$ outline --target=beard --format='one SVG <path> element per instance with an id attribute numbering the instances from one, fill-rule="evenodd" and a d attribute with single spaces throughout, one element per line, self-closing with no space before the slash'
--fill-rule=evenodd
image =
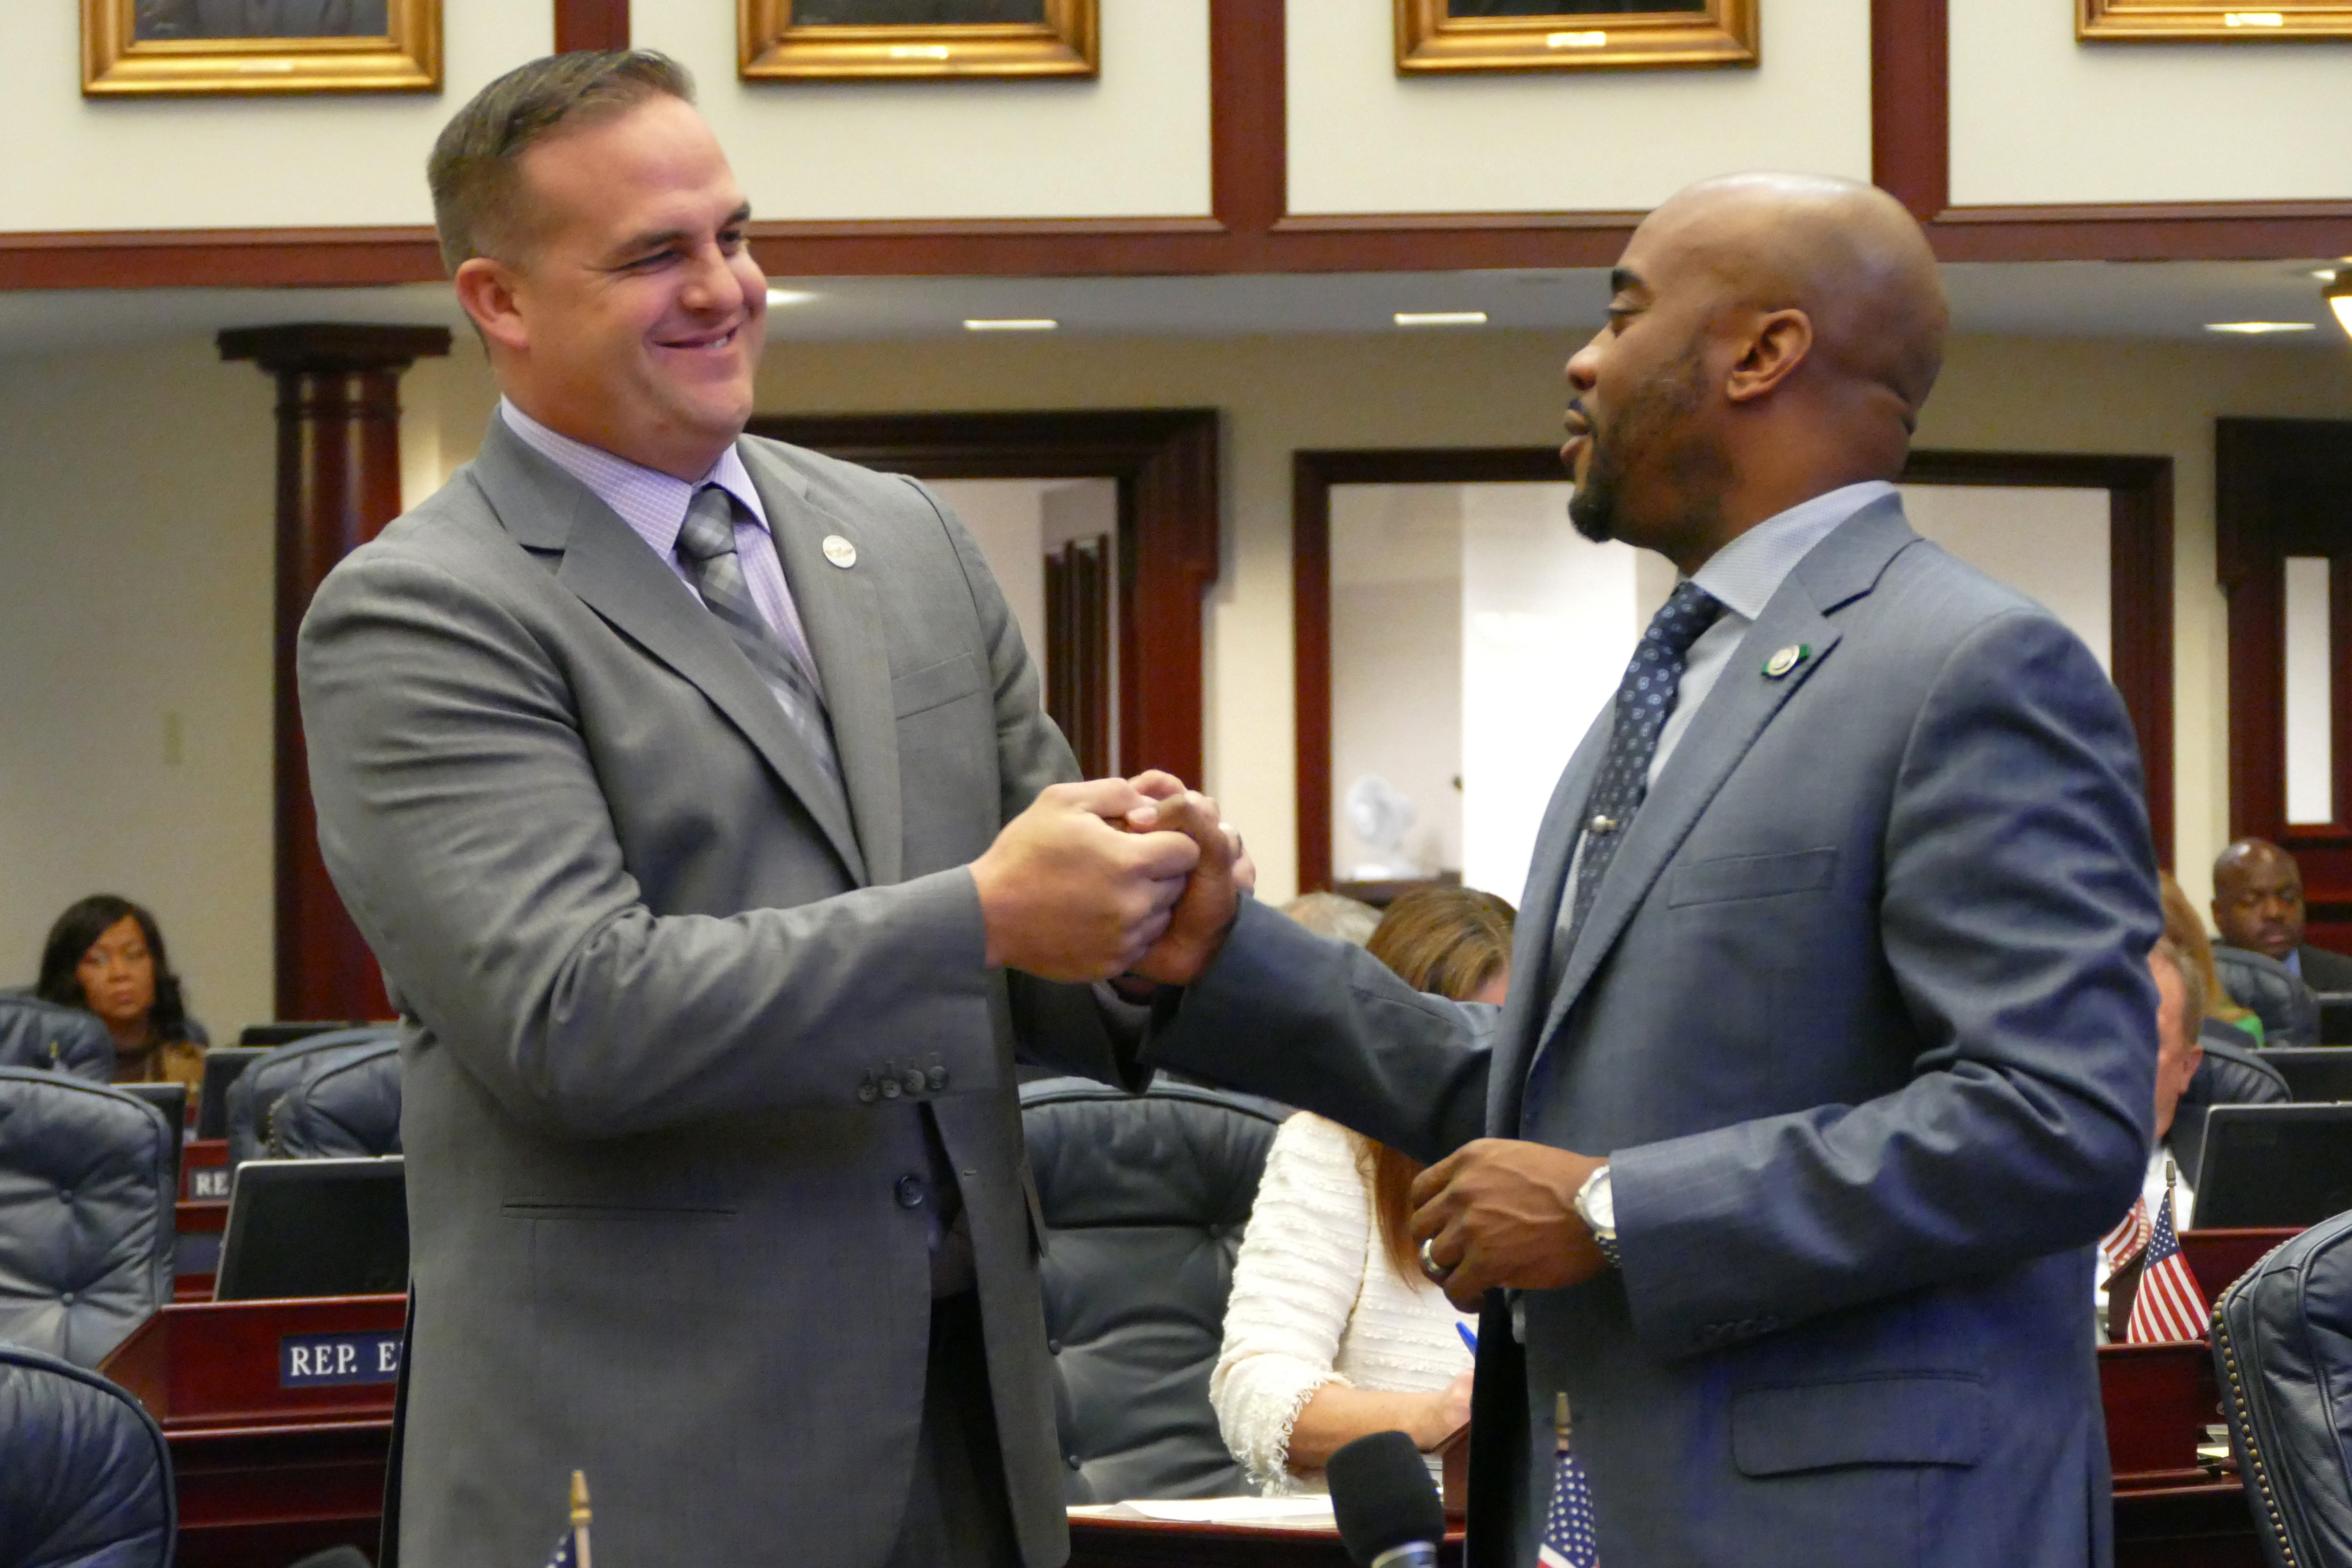
<path id="1" fill-rule="evenodd" d="M 1687 450 L 1686 423 L 1702 402 L 1704 368 L 1701 346 L 1695 342 L 1664 370 L 1636 388 L 1624 408 L 1602 421 L 1594 419 L 1580 399 L 1571 405 L 1586 416 L 1589 455 L 1584 479 L 1575 486 L 1568 505 L 1568 517 L 1580 536 L 1594 543 L 1608 543 L 1622 532 L 1629 472 L 1645 457 L 1664 460 L 1651 465 L 1662 472 L 1687 478 L 1706 465 L 1697 453 Z M 1660 497 L 1644 497 L 1654 505 Z"/>

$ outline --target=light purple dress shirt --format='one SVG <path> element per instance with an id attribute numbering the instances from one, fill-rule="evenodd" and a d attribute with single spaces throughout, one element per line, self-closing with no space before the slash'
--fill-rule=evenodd
<path id="1" fill-rule="evenodd" d="M 690 592 L 697 592 L 675 548 L 693 497 L 706 484 L 718 484 L 742 506 L 733 526 L 737 553 L 754 601 L 762 617 L 823 691 L 820 674 L 784 577 L 762 501 L 736 448 L 730 444 L 702 480 L 690 483 L 636 464 L 547 428 L 502 397 L 498 413 L 515 435 L 585 486 L 624 520 Z"/>

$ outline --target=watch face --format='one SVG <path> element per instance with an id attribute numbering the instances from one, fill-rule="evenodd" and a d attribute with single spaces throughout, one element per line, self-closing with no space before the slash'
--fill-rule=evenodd
<path id="1" fill-rule="evenodd" d="M 1608 1166 L 1603 1165 L 1589 1177 L 1577 1195 L 1576 1207 L 1580 1216 L 1597 1237 L 1605 1234 L 1612 1239 L 1615 1232 L 1612 1176 Z"/>

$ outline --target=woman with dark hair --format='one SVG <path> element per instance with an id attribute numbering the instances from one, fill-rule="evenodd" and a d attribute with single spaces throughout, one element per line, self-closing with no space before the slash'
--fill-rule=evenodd
<path id="1" fill-rule="evenodd" d="M 1472 1354 L 1461 1331 L 1470 1324 L 1421 1273 L 1410 1231 L 1410 1188 L 1423 1167 L 1407 1155 L 1303 1112 L 1287 1120 L 1276 1134 L 1236 1264 L 1222 1351 L 1210 1387 L 1226 1444 L 1266 1495 L 1321 1490 L 1321 1469 L 1337 1448 L 1374 1431 L 1404 1430 L 1426 1451 L 1434 1448 L 1468 1419 Z M 1365 946 L 1415 988 L 1464 1001 L 1500 1003 L 1507 987 L 1513 907 L 1493 894 L 1436 887 L 1406 894 L 1392 904 Z"/>
<path id="2" fill-rule="evenodd" d="M 151 912 L 117 895 L 99 894 L 75 903 L 57 919 L 45 943 L 37 990 L 42 999 L 97 1013 L 112 1034 L 116 1052 L 115 1082 L 182 1082 L 195 1090 L 203 1077 L 203 1030 L 187 1017 L 180 980 L 171 968 L 160 931 Z"/>

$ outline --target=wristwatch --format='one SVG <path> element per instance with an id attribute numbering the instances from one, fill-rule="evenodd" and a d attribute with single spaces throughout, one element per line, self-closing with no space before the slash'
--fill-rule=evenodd
<path id="1" fill-rule="evenodd" d="M 1613 1197 L 1610 1166 L 1604 1162 L 1585 1179 L 1574 1197 L 1573 1205 L 1579 1217 L 1584 1221 L 1607 1265 L 1612 1269 L 1620 1266 L 1618 1235 L 1614 1220 Z"/>

